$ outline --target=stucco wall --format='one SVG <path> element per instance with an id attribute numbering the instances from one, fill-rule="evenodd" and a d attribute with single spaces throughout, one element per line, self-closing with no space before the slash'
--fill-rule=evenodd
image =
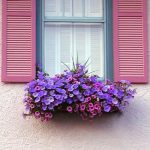
<path id="1" fill-rule="evenodd" d="M 23 84 L 8 84 L 0 83 L 0 150 L 150 150 L 150 85 L 136 85 L 138 94 L 135 99 L 135 102 L 127 109 L 125 113 L 121 115 L 119 114 L 106 115 L 101 118 L 94 120 L 94 122 L 83 122 L 78 118 L 69 116 L 59 115 L 52 121 L 47 124 L 42 123 L 38 120 L 33 119 L 29 117 L 26 121 L 22 117 L 23 106 L 22 102 L 23 92 Z M 150 27 L 150 1 L 148 0 L 149 14 L 149 29 Z M 1 38 L 0 40 L 0 54 L 1 52 Z M 1 22 L 0 24 L 0 35 L 1 33 Z M 149 58 L 150 56 L 150 48 L 149 50 Z M 149 45 L 150 43 L 150 36 L 149 38 Z M 1 19 L 1 13 L 0 14 L 0 21 Z M 149 30 L 149 36 L 150 34 L 150 28 Z M 1 0 L 0 1 L 0 7 L 1 5 Z M 1 54 L 0 59 L 1 61 Z M 1 12 L 1 6 L 0 11 Z"/>

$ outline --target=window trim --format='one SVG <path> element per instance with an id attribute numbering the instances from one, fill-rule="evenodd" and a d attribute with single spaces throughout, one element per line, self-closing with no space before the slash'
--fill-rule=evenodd
<path id="1" fill-rule="evenodd" d="M 105 41 L 107 41 L 106 45 L 105 49 L 106 47 L 105 54 L 106 54 L 105 57 L 106 63 L 105 61 L 106 65 L 105 63 L 106 75 L 106 79 L 109 79 L 113 81 L 114 77 L 113 62 L 113 19 L 112 21 L 113 17 L 113 10 L 112 5 L 113 7 L 113 1 L 111 0 L 106 0 L 106 16 L 105 14 L 106 18 L 106 37 Z"/>
<path id="2" fill-rule="evenodd" d="M 113 53 L 112 34 L 112 1 L 108 0 L 104 0 L 104 8 L 105 6 L 104 13 L 104 18 L 96 17 L 92 19 L 89 18 L 88 20 L 84 19 L 81 20 L 79 17 L 75 17 L 72 21 L 77 22 L 85 22 L 89 21 L 90 24 L 93 21 L 99 23 L 104 23 L 104 61 L 104 77 L 105 79 L 109 78 L 109 79 L 113 80 Z M 37 7 L 36 12 L 37 21 L 36 24 L 36 31 L 37 35 L 36 40 L 37 51 L 36 56 L 37 64 L 39 64 L 43 66 L 43 62 L 42 57 L 44 52 L 42 51 L 43 47 L 44 29 L 44 21 L 42 20 L 49 21 L 53 21 L 57 22 L 58 20 L 60 23 L 60 18 L 57 17 L 43 18 L 44 17 L 43 13 L 44 15 L 43 1 L 41 0 L 37 0 L 36 7 Z M 72 18 L 71 16 L 70 18 L 65 20 L 70 22 L 70 20 L 68 20 Z M 64 19 L 61 20 L 64 21 Z"/>

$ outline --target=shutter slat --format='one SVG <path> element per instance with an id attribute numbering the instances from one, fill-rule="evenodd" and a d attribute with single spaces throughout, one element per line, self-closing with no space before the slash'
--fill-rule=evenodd
<path id="1" fill-rule="evenodd" d="M 3 3 L 3 59 L 2 64 L 3 62 L 2 69 L 2 81 L 7 82 L 28 82 L 32 80 L 35 76 L 35 28 L 36 30 L 35 21 L 36 13 L 35 6 L 36 8 L 35 0 L 4 0 Z"/>
<path id="2" fill-rule="evenodd" d="M 147 64 L 148 66 L 147 57 L 147 41 L 146 10 L 146 0 L 114 0 L 113 3 L 113 22 L 114 34 L 113 32 L 114 38 L 113 36 L 114 42 L 114 75 L 115 81 L 117 81 L 123 79 L 130 80 L 131 82 L 138 83 L 146 83 L 148 80 L 148 75 Z"/>

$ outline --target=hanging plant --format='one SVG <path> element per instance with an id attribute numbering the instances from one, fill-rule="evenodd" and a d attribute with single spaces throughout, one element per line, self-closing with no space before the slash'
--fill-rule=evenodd
<path id="1" fill-rule="evenodd" d="M 90 75 L 86 67 L 86 63 L 82 65 L 78 63 L 77 64 L 73 63 L 73 69 L 68 68 L 68 70 L 65 70 L 62 74 L 58 74 L 52 77 L 45 73 L 40 70 L 37 71 L 36 79 L 27 84 L 25 90 L 25 96 L 23 101 L 25 105 L 26 109 L 26 113 L 23 115 L 31 115 L 36 116 L 34 117 L 43 121 L 48 121 L 52 119 L 56 112 L 60 112 L 64 111 L 70 113 L 76 113 L 81 116 L 84 120 L 88 119 L 92 119 L 97 116 L 101 116 L 104 112 L 109 113 L 116 111 L 123 111 L 133 98 L 136 92 L 135 89 L 131 89 L 131 85 L 130 81 L 122 80 L 119 82 L 112 82 L 108 80 L 106 82 L 102 82 L 99 76 L 95 75 Z"/>

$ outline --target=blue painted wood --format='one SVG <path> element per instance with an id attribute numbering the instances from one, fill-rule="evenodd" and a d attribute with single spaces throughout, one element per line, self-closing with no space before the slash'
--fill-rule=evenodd
<path id="1" fill-rule="evenodd" d="M 112 1 L 110 0 L 106 0 L 106 44 L 107 42 L 106 47 L 106 78 L 111 79 L 109 80 L 113 80 L 113 43 L 112 40 L 113 42 L 112 24 L 113 26 L 112 21 Z"/>
<path id="2" fill-rule="evenodd" d="M 46 22 L 66 22 L 81 23 L 103 23 L 104 21 L 104 19 L 100 17 L 45 17 L 43 21 Z"/>
<path id="3" fill-rule="evenodd" d="M 37 0 L 36 3 L 36 63 L 42 65 L 42 7 L 41 9 L 42 4 L 42 0 Z"/>

